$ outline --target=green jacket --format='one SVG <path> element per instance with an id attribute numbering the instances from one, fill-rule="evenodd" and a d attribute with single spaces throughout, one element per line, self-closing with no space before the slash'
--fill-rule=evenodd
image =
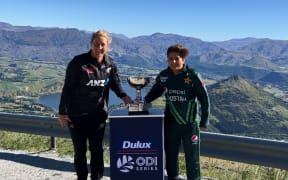
<path id="1" fill-rule="evenodd" d="M 185 124 L 192 123 L 195 121 L 197 114 L 197 103 L 199 100 L 201 107 L 201 112 L 200 127 L 207 127 L 209 122 L 208 118 L 210 109 L 209 100 L 208 94 L 206 89 L 205 84 L 201 79 L 199 75 L 192 69 L 185 65 L 178 75 L 174 75 L 169 67 L 164 70 L 160 72 L 156 79 L 155 83 L 144 99 L 148 104 L 154 100 L 159 97 L 164 93 L 166 100 L 165 114 L 170 112 L 178 124 Z"/>

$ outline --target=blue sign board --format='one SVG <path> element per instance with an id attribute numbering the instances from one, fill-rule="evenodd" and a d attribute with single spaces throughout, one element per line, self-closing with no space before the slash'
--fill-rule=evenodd
<path id="1" fill-rule="evenodd" d="M 163 160 L 164 155 L 163 138 L 164 134 L 163 125 L 163 112 L 154 108 L 148 115 L 128 115 L 128 112 L 124 110 L 119 110 L 113 111 L 109 117 L 110 125 L 110 175 L 112 180 L 145 180 L 149 179 L 154 180 L 164 180 L 164 165 Z"/>

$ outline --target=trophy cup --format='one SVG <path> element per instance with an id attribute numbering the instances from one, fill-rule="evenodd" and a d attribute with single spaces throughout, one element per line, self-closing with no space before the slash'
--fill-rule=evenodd
<path id="1" fill-rule="evenodd" d="M 142 101 L 141 90 L 143 88 L 150 82 L 150 79 L 147 77 L 139 77 L 131 76 L 127 78 L 127 80 L 130 86 L 136 89 L 136 98 L 133 102 L 129 104 L 128 109 L 128 114 L 137 114 L 135 115 L 144 114 L 149 114 L 148 112 L 148 108 L 146 107 L 145 106 L 144 102 Z"/>

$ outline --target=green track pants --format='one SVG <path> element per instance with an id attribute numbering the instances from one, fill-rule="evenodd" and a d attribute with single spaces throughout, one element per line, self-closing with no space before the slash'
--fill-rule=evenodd
<path id="1" fill-rule="evenodd" d="M 178 176 L 179 170 L 179 161 L 178 163 L 179 150 L 181 143 L 183 144 L 185 156 L 186 169 L 187 179 L 190 180 L 201 180 L 200 171 L 200 140 L 199 127 L 197 122 L 191 124 L 185 125 L 181 125 L 176 122 L 170 122 L 165 122 L 164 131 L 164 141 L 166 166 L 166 170 L 168 175 L 168 179 L 174 180 L 172 178 Z"/>

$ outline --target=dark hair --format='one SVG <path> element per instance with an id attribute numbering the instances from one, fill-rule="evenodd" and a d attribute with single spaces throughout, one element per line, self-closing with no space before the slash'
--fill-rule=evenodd
<path id="1" fill-rule="evenodd" d="M 174 52 L 179 53 L 180 57 L 184 58 L 185 59 L 189 54 L 189 50 L 181 45 L 180 44 L 176 44 L 171 46 L 167 49 L 167 58 L 169 54 L 169 53 Z"/>

